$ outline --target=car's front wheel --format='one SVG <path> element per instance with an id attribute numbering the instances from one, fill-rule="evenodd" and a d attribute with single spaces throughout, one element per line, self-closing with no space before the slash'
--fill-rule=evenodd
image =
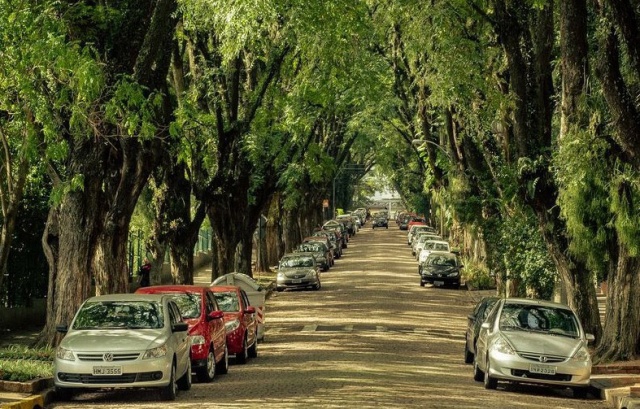
<path id="1" fill-rule="evenodd" d="M 216 364 L 216 372 L 220 373 L 221 374 L 226 374 L 228 373 L 229 363 L 229 358 L 228 349 L 226 345 L 225 344 L 224 351 L 224 355 L 222 359 Z"/>
<path id="2" fill-rule="evenodd" d="M 575 387 L 573 388 L 572 389 L 573 393 L 573 397 L 577 399 L 586 399 L 588 394 L 588 388 L 584 387 Z"/>
<path id="3" fill-rule="evenodd" d="M 479 382 L 483 381 L 484 377 L 484 374 L 480 369 L 477 362 L 477 357 L 476 357 L 473 362 L 473 377 L 475 381 Z"/>
<path id="4" fill-rule="evenodd" d="M 464 360 L 465 364 L 470 364 L 473 362 L 474 358 L 474 354 L 469 351 L 468 347 L 466 342 L 465 341 L 464 354 Z"/>
<path id="5" fill-rule="evenodd" d="M 484 373 L 484 385 L 485 389 L 496 389 L 497 387 L 497 379 L 494 378 L 490 376 L 490 364 L 488 360 L 487 362 L 486 369 Z"/>
<path id="6" fill-rule="evenodd" d="M 72 399 L 75 393 L 74 389 L 70 388 L 59 387 L 55 387 L 55 395 L 57 400 L 62 401 L 68 401 Z"/>
<path id="7" fill-rule="evenodd" d="M 248 356 L 251 358 L 257 358 L 258 354 L 257 347 L 258 342 L 257 341 L 257 337 L 256 339 L 251 347 L 249 347 L 248 352 Z"/>
<path id="8" fill-rule="evenodd" d="M 236 363 L 240 364 L 244 364 L 247 362 L 248 354 L 248 349 L 247 340 L 246 333 L 243 339 L 242 351 L 236 354 Z"/>
<path id="9" fill-rule="evenodd" d="M 205 382 L 207 383 L 213 381 L 216 373 L 215 361 L 215 357 L 214 352 L 212 347 L 210 347 L 209 352 L 207 356 L 206 365 L 204 368 L 198 368 L 196 372 L 197 377 L 199 382 Z"/>
<path id="10" fill-rule="evenodd" d="M 161 394 L 161 399 L 167 401 L 174 401 L 177 395 L 176 372 L 176 365 L 174 361 L 171 368 L 169 384 L 163 388 L 162 387 Z"/>
<path id="11" fill-rule="evenodd" d="M 183 391 L 187 391 L 191 389 L 192 383 L 192 377 L 191 373 L 192 373 L 191 359 L 189 356 L 188 361 L 187 368 L 185 372 L 181 378 L 177 381 L 177 385 L 179 389 Z"/>

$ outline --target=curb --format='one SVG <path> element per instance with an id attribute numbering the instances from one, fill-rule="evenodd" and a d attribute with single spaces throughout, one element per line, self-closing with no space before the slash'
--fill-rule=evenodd
<path id="1" fill-rule="evenodd" d="M 0 409 L 44 409 L 44 397 L 41 395 L 34 395 L 20 400 L 15 402 L 3 404 Z"/>

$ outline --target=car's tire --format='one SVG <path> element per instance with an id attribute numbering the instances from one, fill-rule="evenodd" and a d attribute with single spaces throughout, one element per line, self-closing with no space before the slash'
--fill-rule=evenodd
<path id="1" fill-rule="evenodd" d="M 424 283 L 421 279 L 420 284 L 420 286 L 423 287 L 425 286 L 425 281 Z"/>
<path id="2" fill-rule="evenodd" d="M 178 378 L 177 384 L 178 388 L 183 391 L 187 391 L 191 389 L 192 383 L 192 370 L 191 359 L 189 356 L 188 361 L 187 369 L 184 375 L 179 379 Z"/>
<path id="3" fill-rule="evenodd" d="M 474 354 L 469 351 L 466 340 L 465 342 L 464 353 L 464 360 L 465 364 L 469 364 L 473 363 L 474 359 Z"/>
<path id="4" fill-rule="evenodd" d="M 206 366 L 203 368 L 198 368 L 196 371 L 196 375 L 199 382 L 207 383 L 211 382 L 215 378 L 216 372 L 215 354 L 214 353 L 213 346 L 210 346 L 209 351 L 207 357 Z"/>
<path id="5" fill-rule="evenodd" d="M 586 387 L 574 387 L 573 389 L 572 387 L 573 396 L 574 398 L 579 399 L 586 399 L 589 391 L 590 390 Z"/>
<path id="6" fill-rule="evenodd" d="M 491 377 L 490 374 L 490 364 L 488 360 L 487 359 L 486 371 L 484 372 L 484 376 L 483 381 L 485 389 L 492 390 L 497 388 L 497 379 Z"/>
<path id="7" fill-rule="evenodd" d="M 169 384 L 161 389 L 161 399 L 165 401 L 174 401 L 177 395 L 176 372 L 176 366 L 175 362 L 172 363 Z"/>
<path id="8" fill-rule="evenodd" d="M 243 339 L 243 347 L 241 352 L 236 354 L 235 361 L 239 364 L 246 364 L 248 356 L 248 351 L 247 338 L 246 333 Z"/>
<path id="9" fill-rule="evenodd" d="M 225 343 L 224 351 L 224 355 L 222 359 L 218 362 L 216 364 L 216 372 L 220 374 L 226 374 L 228 373 L 229 365 L 229 357 L 228 348 L 226 344 Z"/>
<path id="10" fill-rule="evenodd" d="M 473 357 L 475 358 L 473 362 L 473 379 L 478 382 L 479 382 L 483 381 L 484 377 L 484 373 L 482 372 L 478 366 L 477 359 L 477 357 Z"/>
<path id="11" fill-rule="evenodd" d="M 71 400 L 74 396 L 75 395 L 75 391 L 73 388 L 55 387 L 55 394 L 56 400 L 61 401 L 67 401 Z"/>
<path id="12" fill-rule="evenodd" d="M 285 290 L 282 288 L 276 288 L 276 291 L 279 292 L 281 292 Z"/>
<path id="13" fill-rule="evenodd" d="M 251 358 L 257 358 L 258 356 L 257 343 L 258 345 L 257 339 L 256 337 L 256 339 L 251 347 L 249 347 L 248 352 L 248 356 Z"/>

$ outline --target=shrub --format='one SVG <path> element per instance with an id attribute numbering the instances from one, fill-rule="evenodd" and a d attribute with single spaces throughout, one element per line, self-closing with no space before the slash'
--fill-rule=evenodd
<path id="1" fill-rule="evenodd" d="M 484 266 L 476 264 L 465 264 L 464 272 L 467 288 L 477 290 L 481 290 L 492 289 L 496 287 L 495 282 L 495 278 L 491 276 L 488 269 Z"/>
<path id="2" fill-rule="evenodd" d="M 41 378 L 48 378 L 52 377 L 53 371 L 53 362 L 55 351 L 51 348 L 30 348 L 25 346 L 15 345 L 4 348 L 0 348 L 0 380 L 23 382 Z"/>

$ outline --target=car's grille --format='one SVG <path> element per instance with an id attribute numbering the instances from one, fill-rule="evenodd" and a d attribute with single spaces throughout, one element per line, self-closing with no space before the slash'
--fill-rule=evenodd
<path id="1" fill-rule="evenodd" d="M 138 358 L 140 354 L 136 352 L 131 353 L 115 353 L 111 354 L 113 358 L 108 361 L 113 362 L 134 360 Z M 77 354 L 78 359 L 85 361 L 97 361 L 102 362 L 107 360 L 104 359 L 105 353 L 94 353 L 90 354 L 86 353 Z"/>
<path id="2" fill-rule="evenodd" d="M 526 370 L 520 370 L 512 369 L 511 372 L 512 376 L 519 377 L 526 379 L 527 378 L 543 380 L 568 382 L 571 381 L 572 377 L 571 375 L 563 374 L 557 374 L 553 375 L 532 373 Z"/>
<path id="3" fill-rule="evenodd" d="M 568 358 L 566 357 L 550 355 L 544 355 L 537 353 L 522 352 L 518 352 L 519 356 L 523 358 L 537 362 L 548 363 L 556 363 L 565 361 Z"/>
<path id="4" fill-rule="evenodd" d="M 125 374 L 119 376 L 96 376 L 89 374 L 62 373 L 58 373 L 58 380 L 71 383 L 92 384 L 125 384 L 130 383 L 150 381 L 162 379 L 162 372 L 158 371 L 153 372 Z"/>

